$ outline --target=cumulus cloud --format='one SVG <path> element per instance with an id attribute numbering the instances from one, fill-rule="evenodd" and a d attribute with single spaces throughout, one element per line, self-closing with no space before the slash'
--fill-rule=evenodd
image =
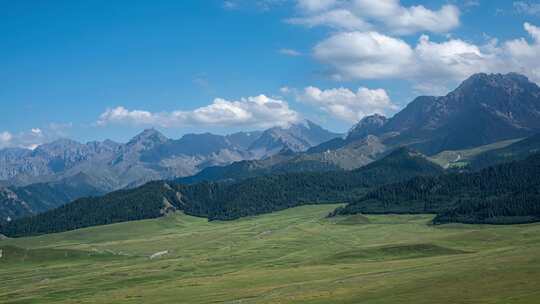
<path id="1" fill-rule="evenodd" d="M 524 28 L 532 38 L 532 43 L 529 43 L 525 38 L 521 38 L 505 42 L 501 49 L 496 49 L 504 56 L 502 65 L 509 69 L 521 72 L 529 76 L 533 80 L 540 84 L 540 28 L 529 23 L 525 23 Z"/>
<path id="2" fill-rule="evenodd" d="M 375 32 L 348 32 L 344 33 L 338 33 L 321 42 L 314 47 L 314 56 L 321 61 L 330 65 L 335 69 L 336 73 L 334 76 L 338 78 L 358 78 L 363 79 L 372 78 L 376 79 L 390 77 L 404 73 L 414 60 L 414 53 L 410 46 L 402 40 L 394 38 Z"/>
<path id="3" fill-rule="evenodd" d="M 8 131 L 0 132 L 0 148 L 10 148 L 15 147 L 19 148 L 34 149 L 38 146 L 45 143 L 50 142 L 59 138 L 66 137 L 68 134 L 67 130 L 73 125 L 71 123 L 65 124 L 57 124 L 53 123 L 43 128 L 34 128 L 14 134 Z"/>
<path id="4" fill-rule="evenodd" d="M 392 32 L 398 34 L 410 34 L 422 31 L 428 31 L 438 33 L 445 33 L 459 26 L 460 22 L 460 11 L 455 5 L 445 5 L 436 11 L 428 9 L 421 5 L 406 7 L 402 6 L 399 0 L 355 0 L 353 3 L 353 10 L 358 14 L 367 18 L 380 22 Z"/>
<path id="5" fill-rule="evenodd" d="M 298 5 L 300 16 L 288 20 L 289 23 L 302 25 L 310 27 L 323 26 L 347 30 L 363 30 L 376 27 L 381 28 L 398 35 L 406 35 L 424 31 L 438 33 L 445 33 L 459 26 L 460 22 L 460 9 L 454 5 L 445 5 L 437 10 L 431 10 L 421 5 L 406 7 L 402 5 L 399 0 L 355 0 L 333 1 L 307 1 L 298 0 Z"/>
<path id="6" fill-rule="evenodd" d="M 335 79 L 408 79 L 414 82 L 417 90 L 427 93 L 440 92 L 442 87 L 446 87 L 471 75 L 478 72 L 502 72 L 517 71 L 525 74 L 535 81 L 540 82 L 540 28 L 525 22 L 524 28 L 531 38 L 531 42 L 524 38 L 512 40 L 501 43 L 493 39 L 483 45 L 478 45 L 459 39 L 451 39 L 440 42 L 432 41 L 428 35 L 422 35 L 414 47 L 401 39 L 376 32 L 353 32 L 337 33 L 318 43 L 314 48 L 313 52 L 316 59 L 330 66 Z"/>
<path id="7" fill-rule="evenodd" d="M 459 39 L 453 39 L 439 43 L 431 41 L 427 35 L 422 35 L 414 51 L 415 55 L 415 67 L 417 68 L 412 70 L 416 78 L 437 80 L 452 79 L 460 80 L 476 72 L 490 71 L 493 67 L 494 54 L 490 54 L 482 51 L 480 47 Z"/>
<path id="8" fill-rule="evenodd" d="M 303 91 L 297 94 L 297 99 L 302 102 L 313 105 L 337 119 L 352 123 L 356 122 L 365 116 L 376 113 L 381 114 L 389 114 L 397 110 L 397 106 L 393 104 L 388 95 L 384 89 L 370 89 L 361 87 L 355 92 L 346 88 L 337 88 L 322 90 L 316 87 L 311 86 L 305 88 Z"/>
<path id="9" fill-rule="evenodd" d="M 186 126 L 238 126 L 238 125 L 264 128 L 274 126 L 285 126 L 300 120 L 300 114 L 289 108 L 288 103 L 282 100 L 270 98 L 264 95 L 259 96 L 243 98 L 237 101 L 231 101 L 220 98 L 215 98 L 212 104 L 189 111 L 179 111 L 155 113 L 141 110 L 130 110 L 121 106 L 107 110 L 101 114 L 96 124 L 102 126 L 110 124 L 124 124 L 157 126 L 166 128 Z"/>

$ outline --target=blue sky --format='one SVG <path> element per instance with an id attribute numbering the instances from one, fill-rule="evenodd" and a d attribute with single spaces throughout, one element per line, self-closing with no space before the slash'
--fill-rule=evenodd
<path id="1" fill-rule="evenodd" d="M 427 1 L 369 0 L 280 0 L 92 1 L 36 1 L 0 1 L 0 105 L 4 113 L 0 129 L 0 147 L 17 146 L 30 147 L 60 137 L 70 137 L 82 141 L 110 139 L 125 141 L 145 128 L 155 127 L 174 139 L 189 132 L 225 133 L 284 125 L 307 117 L 332 130 L 344 131 L 364 115 L 375 113 L 392 115 L 419 94 L 443 94 L 474 72 L 521 72 L 537 83 L 540 79 L 540 1 L 480 0 Z"/>

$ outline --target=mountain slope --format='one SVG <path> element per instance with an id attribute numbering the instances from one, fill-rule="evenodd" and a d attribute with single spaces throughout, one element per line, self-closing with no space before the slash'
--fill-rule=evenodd
<path id="1" fill-rule="evenodd" d="M 263 132 L 259 138 L 250 145 L 249 150 L 259 158 L 269 156 L 278 153 L 284 149 L 296 152 L 301 152 L 335 138 L 340 137 L 340 134 L 329 132 L 318 125 L 308 120 L 294 124 L 287 127 L 274 127 Z"/>
<path id="2" fill-rule="evenodd" d="M 504 148 L 524 139 L 521 138 L 517 138 L 519 139 L 514 139 L 497 142 L 490 144 L 476 147 L 468 149 L 458 150 L 443 151 L 437 154 L 430 157 L 431 160 L 435 162 L 442 167 L 446 169 L 456 169 L 460 170 L 464 169 L 469 168 L 470 163 L 479 156 L 488 152 L 493 151 Z"/>
<path id="3" fill-rule="evenodd" d="M 328 162 L 344 169 L 354 169 L 367 164 L 377 159 L 387 151 L 404 145 L 431 155 L 444 151 L 469 149 L 504 141 L 508 142 L 540 132 L 540 88 L 522 75 L 511 73 L 506 75 L 496 74 L 477 74 L 464 81 L 458 88 L 443 97 L 423 96 L 417 98 L 401 111 L 389 119 L 377 114 L 365 117 L 350 130 L 345 139 L 335 139 L 309 149 L 306 153 L 296 157 L 315 161 Z"/>
<path id="4" fill-rule="evenodd" d="M 16 220 L 2 227 L 0 232 L 8 236 L 30 235 L 62 231 L 101 224 L 157 217 L 165 214 L 164 209 L 178 209 L 188 214 L 215 220 L 230 220 L 245 216 L 271 212 L 310 203 L 326 203 L 350 201 L 358 198 L 370 188 L 390 182 L 402 181 L 418 175 L 434 175 L 442 173 L 442 169 L 426 159 L 422 155 L 400 148 L 383 159 L 358 170 L 348 171 L 317 172 L 295 173 L 272 175 L 246 179 L 236 183 L 221 182 L 213 183 L 204 182 L 190 185 L 153 182 L 132 190 L 125 190 L 114 192 L 99 198 L 85 198 L 33 217 Z"/>
<path id="5" fill-rule="evenodd" d="M 529 136 L 540 131 L 540 88 L 522 75 L 511 73 L 506 75 L 496 74 L 477 74 L 464 81 L 457 89 L 443 97 L 419 97 L 412 102 L 403 110 L 390 119 L 378 132 L 383 133 L 394 133 L 399 134 L 389 140 L 389 144 L 409 144 L 429 154 L 433 154 L 445 150 L 454 150 L 473 147 L 492 143 L 498 141 Z"/>
<path id="6" fill-rule="evenodd" d="M 414 176 L 434 175 L 442 173 L 442 169 L 426 159 L 421 155 L 406 149 L 398 149 L 386 157 L 365 167 L 356 170 L 346 171 L 313 172 L 270 175 L 249 179 L 227 186 L 225 193 L 214 202 L 217 207 L 207 215 L 209 219 L 228 220 L 250 215 L 271 212 L 309 203 L 325 203 L 348 202 L 357 198 L 370 188 L 387 183 L 408 179 Z"/>
<path id="7" fill-rule="evenodd" d="M 22 187 L 8 187 L 0 189 L 0 222 L 10 219 L 11 220 L 34 215 L 63 205 L 81 197 L 102 195 L 104 193 L 89 176 L 81 173 L 71 178 L 55 182 L 43 183 L 37 183 Z"/>
<path id="8" fill-rule="evenodd" d="M 370 135 L 360 139 L 346 143 L 344 139 L 338 138 L 333 139 L 303 153 L 295 153 L 289 150 L 281 152 L 270 157 L 259 160 L 249 160 L 237 162 L 225 166 L 209 167 L 194 175 L 188 177 L 177 179 L 177 182 L 184 183 L 190 183 L 204 181 L 237 180 L 264 175 L 284 173 L 305 172 L 314 172 L 357 169 L 378 159 L 389 149 L 382 144 L 379 138 L 375 136 Z M 326 146 L 335 142 L 342 142 L 344 144 L 327 149 L 321 149 Z"/>
<path id="9" fill-rule="evenodd" d="M 388 120 L 385 116 L 378 114 L 374 114 L 365 117 L 360 120 L 356 125 L 354 125 L 348 133 L 347 138 L 346 138 L 348 142 L 352 142 L 352 141 L 365 138 L 366 136 L 376 134 L 382 128 L 387 124 Z"/>
<path id="10" fill-rule="evenodd" d="M 416 177 L 408 181 L 382 186 L 343 208 L 338 208 L 333 215 L 338 215 L 362 213 L 437 213 L 434 223 L 458 222 L 473 223 L 522 223 L 540 220 L 540 154 L 535 154 L 524 160 L 491 167 L 473 173 L 447 174 L 434 177 Z"/>
<path id="11" fill-rule="evenodd" d="M 65 231 L 85 227 L 142 219 L 159 217 L 175 209 L 172 204 L 178 204 L 176 200 L 176 193 L 163 182 L 151 182 L 142 187 L 131 190 L 120 190 L 101 197 L 79 199 L 71 203 L 35 216 L 24 218 L 5 224 L 2 230 L 6 235 L 14 236 L 31 235 Z"/>
<path id="12" fill-rule="evenodd" d="M 532 154 L 540 152 L 540 133 L 513 143 L 505 147 L 485 152 L 474 157 L 469 164 L 472 169 L 480 169 L 502 163 L 525 159 Z"/>

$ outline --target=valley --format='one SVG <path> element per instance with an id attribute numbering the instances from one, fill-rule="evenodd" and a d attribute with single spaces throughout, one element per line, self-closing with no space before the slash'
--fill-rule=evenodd
<path id="1" fill-rule="evenodd" d="M 502 226 L 454 224 L 438 226 L 429 225 L 433 215 L 384 215 L 326 218 L 327 214 L 340 205 L 320 205 L 294 208 L 270 214 L 225 222 L 212 222 L 178 213 L 163 218 L 110 225 L 36 237 L 0 240 L 3 256 L 0 260 L 0 302 L 7 303 L 313 303 L 536 303 L 539 296 L 540 266 L 540 224 Z M 151 255 L 165 251 L 165 255 L 152 259 Z"/>
<path id="2" fill-rule="evenodd" d="M 0 303 L 446 303 L 537 303 L 540 296 L 540 141 L 538 120 L 540 89 L 521 74 L 472 75 L 455 90 L 442 97 L 418 97 L 390 119 L 378 114 L 363 117 L 345 136 L 328 131 L 309 121 L 252 132 L 241 132 L 228 135 L 187 134 L 179 139 L 169 139 L 154 129 L 147 129 L 123 145 L 111 141 L 82 143 L 62 139 L 33 149 L 0 149 L 0 236 Z"/>
<path id="3" fill-rule="evenodd" d="M 0 304 L 487 304 L 540 304 L 540 13 L 540 0 L 221 0 L 71 1 L 1 1 L 0 103 L 3 115 L 0 121 Z"/>

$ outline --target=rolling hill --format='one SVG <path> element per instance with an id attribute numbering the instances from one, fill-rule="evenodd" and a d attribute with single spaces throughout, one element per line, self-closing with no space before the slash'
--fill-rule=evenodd
<path id="1" fill-rule="evenodd" d="M 219 222 L 185 215 L 180 212 L 156 219 L 115 224 L 35 237 L 0 240 L 3 256 L 0 261 L 0 303 L 69 303 L 76 300 L 86 303 L 235 303 L 358 303 L 377 304 L 416 303 L 420 304 L 493 303 L 537 304 L 540 275 L 540 225 L 484 226 L 455 224 L 434 227 L 430 225 L 433 215 L 373 215 L 324 218 L 336 205 L 310 205 L 235 221 Z"/>

